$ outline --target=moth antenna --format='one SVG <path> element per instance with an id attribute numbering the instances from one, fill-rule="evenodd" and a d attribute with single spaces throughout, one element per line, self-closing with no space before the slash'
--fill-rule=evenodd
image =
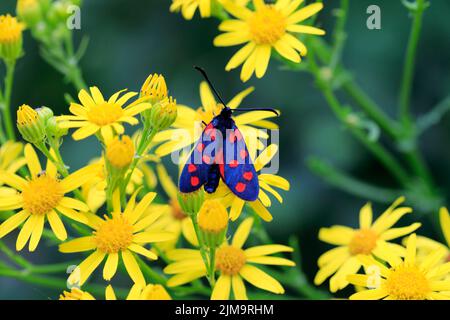
<path id="1" fill-rule="evenodd" d="M 207 82 L 210 88 L 211 88 L 215 95 L 225 108 L 226 107 L 226 103 L 223 100 L 218 92 L 215 88 L 214 86 L 207 75 L 206 71 L 200 67 L 196 66 L 194 66 L 195 69 L 200 72 Z"/>
<path id="2" fill-rule="evenodd" d="M 238 109 L 233 109 L 233 112 L 253 111 L 264 111 L 273 112 L 277 117 L 280 116 L 279 112 L 277 110 L 270 108 L 236 108 Z"/>

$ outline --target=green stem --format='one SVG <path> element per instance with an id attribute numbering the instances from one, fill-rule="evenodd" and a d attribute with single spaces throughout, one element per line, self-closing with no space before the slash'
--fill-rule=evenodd
<path id="1" fill-rule="evenodd" d="M 15 66 L 16 62 L 15 60 L 6 61 L 6 71 L 5 84 L 4 101 L 3 118 L 7 136 L 9 140 L 15 140 L 15 134 L 13 121 L 11 111 L 11 99 L 13 83 Z"/>
<path id="2" fill-rule="evenodd" d="M 318 86 L 332 110 L 340 121 L 347 126 L 354 136 L 370 151 L 377 157 L 380 161 L 403 186 L 407 186 L 409 182 L 409 178 L 407 173 L 392 155 L 382 146 L 376 141 L 369 140 L 365 132 L 358 128 L 352 126 L 348 123 L 347 118 L 348 112 L 340 103 L 327 82 L 321 76 L 320 70 L 315 61 L 314 52 L 310 52 L 309 60 L 309 64 L 312 74 L 315 76 Z"/>
<path id="3" fill-rule="evenodd" d="M 28 269 L 33 265 L 25 259 L 19 255 L 13 252 L 7 245 L 2 242 L 4 241 L 0 241 L 0 250 L 12 261 L 19 266 L 24 268 L 26 269 Z"/>
<path id="4" fill-rule="evenodd" d="M 163 276 L 156 272 L 147 265 L 144 260 L 143 261 L 141 257 L 136 256 L 136 259 L 140 267 L 144 274 L 148 277 L 155 283 L 165 285 L 167 281 L 167 279 Z"/>
<path id="5" fill-rule="evenodd" d="M 337 12 L 338 18 L 335 26 L 334 39 L 334 43 L 331 57 L 329 66 L 331 71 L 333 75 L 336 69 L 336 68 L 342 57 L 345 42 L 347 35 L 345 31 L 345 27 L 347 19 L 349 7 L 349 0 L 341 0 L 341 4 L 340 8 Z"/>
<path id="6" fill-rule="evenodd" d="M 321 159 L 315 157 L 308 159 L 307 164 L 311 171 L 329 184 L 348 193 L 355 195 L 364 199 L 371 199 L 383 203 L 390 203 L 404 192 L 397 190 L 383 188 L 371 185 L 362 181 L 360 181 L 339 171 Z"/>
<path id="7" fill-rule="evenodd" d="M 209 275 L 211 282 L 211 287 L 214 288 L 215 284 L 215 265 L 216 251 L 216 247 L 212 247 L 209 251 L 209 262 L 210 260 L 209 269 L 210 273 Z"/>
<path id="8" fill-rule="evenodd" d="M 409 127 L 411 124 L 410 103 L 411 97 L 411 93 L 415 67 L 415 60 L 422 27 L 423 15 L 425 8 L 426 10 L 425 0 L 417 0 L 415 4 L 416 8 L 414 10 L 413 22 L 408 44 L 404 66 L 399 100 L 400 116 L 404 125 Z"/>
<path id="9" fill-rule="evenodd" d="M 2 276 L 16 279 L 21 281 L 54 289 L 61 290 L 67 286 L 66 280 L 61 279 L 54 277 L 42 276 L 38 276 L 28 273 L 11 269 L 4 269 L 0 268 L 0 276 Z"/>
<path id="10" fill-rule="evenodd" d="M 206 269 L 207 271 L 208 276 L 208 280 L 211 286 L 212 289 L 214 284 L 211 276 L 211 271 L 210 264 L 208 260 L 208 256 L 206 250 L 202 233 L 201 233 L 198 225 L 197 220 L 195 215 L 190 215 L 199 244 L 200 253 Z"/>

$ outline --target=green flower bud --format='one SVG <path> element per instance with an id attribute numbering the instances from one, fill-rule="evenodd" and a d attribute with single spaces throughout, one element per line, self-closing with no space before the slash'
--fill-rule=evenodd
<path id="1" fill-rule="evenodd" d="M 188 193 L 186 193 L 178 192 L 178 201 L 181 208 L 183 212 L 190 216 L 196 215 L 199 211 L 203 204 L 204 200 L 204 193 L 203 189 L 200 189 L 194 192 Z"/>
<path id="2" fill-rule="evenodd" d="M 61 128 L 58 124 L 55 118 L 56 117 L 52 117 L 48 119 L 46 123 L 46 128 L 47 136 L 52 137 L 56 139 L 60 138 L 68 134 L 68 128 Z"/>
<path id="3" fill-rule="evenodd" d="M 17 112 L 17 127 L 23 138 L 25 140 L 33 144 L 40 143 L 45 140 L 46 134 L 46 124 L 43 120 L 39 115 L 37 111 L 33 109 L 29 106 L 24 104 L 25 105 L 20 106 Z"/>
<path id="4" fill-rule="evenodd" d="M 19 18 L 26 23 L 26 25 L 32 28 L 40 21 L 42 20 L 42 14 L 39 0 L 17 0 L 16 12 Z"/>
<path id="5" fill-rule="evenodd" d="M 149 120 L 151 125 L 155 130 L 160 131 L 169 128 L 173 124 L 176 119 L 177 115 L 177 110 L 176 101 L 171 97 L 164 99 L 158 103 L 154 104 L 150 110 Z"/>

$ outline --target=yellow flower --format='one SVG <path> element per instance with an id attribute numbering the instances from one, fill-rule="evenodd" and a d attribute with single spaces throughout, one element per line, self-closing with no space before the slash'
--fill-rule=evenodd
<path id="1" fill-rule="evenodd" d="M 22 55 L 22 33 L 26 26 L 22 23 L 17 21 L 17 19 L 8 14 L 6 15 L 0 15 L 0 57 L 9 60 L 14 60 L 18 58 Z"/>
<path id="2" fill-rule="evenodd" d="M 0 172 L 6 171 L 13 174 L 26 164 L 26 159 L 22 156 L 23 144 L 19 142 L 7 141 L 2 145 L 0 147 Z M 0 187 L 4 183 L 0 177 Z"/>
<path id="3" fill-rule="evenodd" d="M 298 24 L 320 11 L 323 7 L 323 3 L 313 3 L 297 11 L 298 6 L 304 1 L 297 0 L 277 0 L 275 4 L 265 4 L 263 0 L 253 0 L 254 12 L 244 6 L 240 6 L 229 0 L 224 0 L 223 4 L 224 8 L 237 19 L 227 20 L 220 24 L 219 30 L 226 32 L 214 38 L 214 46 L 233 46 L 247 43 L 231 59 L 226 67 L 227 72 L 243 64 L 241 72 L 241 78 L 244 82 L 250 79 L 255 71 L 258 78 L 263 77 L 269 64 L 272 48 L 276 50 L 282 57 L 297 63 L 301 62 L 301 56 L 307 55 L 307 47 L 291 33 L 300 33 L 318 35 L 325 35 L 324 31 L 315 27 Z"/>
<path id="4" fill-rule="evenodd" d="M 43 172 L 36 153 L 31 145 L 27 144 L 24 152 L 30 174 L 29 180 L 9 172 L 5 171 L 0 172 L 0 180 L 18 191 L 17 194 L 2 197 L 0 201 L 0 211 L 22 209 L 0 225 L 0 239 L 24 223 L 17 239 L 16 246 L 17 251 L 21 250 L 29 240 L 29 250 L 34 251 L 39 243 L 44 227 L 45 220 L 48 219 L 51 228 L 58 239 L 63 240 L 67 239 L 67 232 L 60 218 L 61 214 L 73 220 L 83 223 L 87 222 L 86 216 L 78 211 L 88 211 L 89 209 L 85 203 L 67 196 L 66 195 L 91 178 L 97 169 L 95 165 L 87 166 L 73 173 L 60 181 L 56 168 L 51 161 L 47 161 L 47 166 Z"/>
<path id="5" fill-rule="evenodd" d="M 97 169 L 94 175 L 89 180 L 82 184 L 81 189 L 82 194 L 91 212 L 95 212 L 105 203 L 106 199 L 106 195 L 105 191 L 107 186 L 106 176 L 107 178 L 104 158 L 95 158 L 89 163 L 97 164 Z M 130 181 L 127 186 L 126 191 L 127 194 L 131 194 L 135 191 L 137 187 L 142 186 L 144 179 L 144 174 L 139 168 L 135 168 L 132 173 Z"/>
<path id="6" fill-rule="evenodd" d="M 64 292 L 60 295 L 59 300 L 95 300 L 95 298 L 89 293 L 85 291 L 83 291 L 77 288 L 72 288 L 71 291 L 62 291 Z"/>
<path id="7" fill-rule="evenodd" d="M 134 158 L 135 154 L 135 148 L 133 142 L 129 136 L 125 135 L 121 137 L 115 137 L 106 147 L 106 157 L 109 163 L 115 168 L 120 169 L 127 168 L 132 162 Z"/>
<path id="8" fill-rule="evenodd" d="M 172 300 L 169 294 L 163 286 L 159 284 L 149 284 L 145 286 L 140 286 L 142 285 L 135 284 L 131 289 L 126 299 L 127 300 Z M 106 300 L 117 300 L 113 287 L 109 284 L 106 289 Z"/>
<path id="9" fill-rule="evenodd" d="M 170 233 L 159 230 L 151 231 L 143 231 L 154 223 L 162 213 L 158 211 L 150 215 L 144 215 L 157 193 L 147 193 L 140 202 L 136 204 L 137 190 L 132 196 L 123 212 L 121 210 L 119 191 L 113 193 L 113 211 L 109 216 L 105 215 L 104 219 L 92 214 L 89 215 L 88 225 L 93 229 L 92 235 L 78 238 L 59 245 L 60 252 L 67 253 L 93 251 L 78 267 L 69 277 L 68 282 L 77 283 L 81 286 L 101 263 L 107 257 L 103 270 L 103 278 L 108 281 L 112 279 L 116 273 L 120 258 L 121 258 L 130 277 L 136 284 L 145 285 L 145 279 L 133 253 L 140 254 L 151 260 L 156 260 L 158 256 L 143 246 L 147 244 L 170 240 L 174 236 Z"/>
<path id="10" fill-rule="evenodd" d="M 79 128 L 73 133 L 72 137 L 76 140 L 81 140 L 100 132 L 106 143 L 112 140 L 114 134 L 124 134 L 124 128 L 122 123 L 127 123 L 131 125 L 135 125 L 139 122 L 134 116 L 151 107 L 150 103 L 143 103 L 143 99 L 138 99 L 124 108 L 127 101 L 138 94 L 134 92 L 130 92 L 126 93 L 119 98 L 120 94 L 126 90 L 122 90 L 113 95 L 106 101 L 100 91 L 97 87 L 90 87 L 91 96 L 85 89 L 80 91 L 78 97 L 81 103 L 71 103 L 69 111 L 74 115 L 66 115 L 57 117 L 61 128 Z"/>
<path id="11" fill-rule="evenodd" d="M 170 12 L 177 12 L 181 10 L 183 17 L 187 20 L 191 20 L 193 17 L 198 7 L 202 18 L 210 17 L 211 13 L 211 0 L 172 0 L 172 3 L 170 7 Z"/>
<path id="12" fill-rule="evenodd" d="M 265 173 L 257 175 L 260 187 L 258 198 L 258 200 L 251 202 L 243 200 L 230 191 L 226 185 L 221 181 L 216 193 L 211 196 L 214 197 L 220 197 L 225 205 L 231 207 L 230 212 L 230 220 L 235 221 L 241 214 L 245 203 L 248 203 L 253 210 L 265 221 L 272 221 L 272 216 L 267 208 L 271 206 L 271 201 L 266 191 L 273 195 L 281 204 L 284 200 L 279 193 L 273 187 L 288 191 L 290 188 L 290 182 L 278 175 Z M 265 149 L 256 159 L 254 162 L 255 169 L 258 173 L 263 169 L 266 164 L 269 163 L 278 151 L 278 145 L 272 144 Z M 249 150 L 251 154 L 255 154 L 254 148 L 250 147 Z"/>
<path id="13" fill-rule="evenodd" d="M 150 74 L 144 83 L 141 88 L 141 97 L 144 97 L 149 100 L 152 104 L 160 101 L 168 97 L 168 91 L 164 76 L 156 74 Z"/>
<path id="14" fill-rule="evenodd" d="M 211 299 L 229 299 L 231 288 L 232 288 L 235 299 L 240 300 L 247 299 L 246 289 L 243 280 L 245 280 L 256 287 L 277 294 L 283 294 L 284 290 L 281 284 L 271 276 L 254 265 L 259 264 L 286 266 L 295 266 L 295 263 L 285 258 L 269 256 L 272 254 L 283 252 L 293 252 L 292 248 L 282 245 L 265 245 L 253 247 L 246 249 L 242 248 L 250 233 L 253 223 L 253 218 L 246 218 L 239 226 L 236 231 L 232 240 L 231 244 L 225 243 L 217 249 L 215 258 L 216 264 L 216 269 L 220 274 L 212 292 Z M 205 276 L 207 272 L 199 250 L 187 249 L 176 249 L 167 253 L 168 258 L 174 261 L 165 268 L 164 272 L 168 274 L 175 274 L 166 282 L 169 287 L 179 286 Z"/>
<path id="15" fill-rule="evenodd" d="M 155 150 L 155 154 L 161 157 L 191 145 L 200 138 L 201 132 L 195 125 L 202 122 L 210 123 L 214 116 L 219 114 L 223 107 L 222 105 L 217 103 L 206 81 L 200 84 L 200 95 L 202 106 L 195 111 L 191 108 L 183 105 L 177 105 L 178 115 L 176 120 L 172 125 L 173 129 L 162 131 L 156 134 L 153 140 L 154 143 L 163 143 Z M 251 142 L 256 143 L 259 150 L 265 147 L 260 139 L 268 139 L 268 134 L 263 130 L 255 129 L 253 126 L 270 129 L 276 129 L 279 127 L 272 122 L 264 119 L 270 118 L 275 116 L 272 112 L 264 111 L 250 111 L 233 117 L 236 124 L 246 140 L 247 144 L 250 138 L 257 137 L 256 141 Z M 232 109 L 236 109 L 241 104 L 242 100 L 255 89 L 250 87 L 237 95 L 226 105 Z"/>
<path id="16" fill-rule="evenodd" d="M 444 280 L 450 273 L 450 262 L 443 264 L 440 262 L 446 254 L 444 249 L 435 251 L 427 256 L 423 261 L 419 263 L 416 258 L 416 235 L 412 233 L 407 242 L 405 259 L 401 259 L 395 263 L 390 263 L 390 268 L 369 256 L 361 256 L 360 258 L 366 270 L 366 275 L 354 274 L 347 277 L 349 282 L 356 285 L 369 288 L 370 289 L 353 294 L 349 299 L 358 300 L 377 300 L 381 299 L 388 300 L 450 300 L 450 295 L 444 293 L 445 291 L 450 292 L 450 279 Z"/>
<path id="17" fill-rule="evenodd" d="M 24 104 L 18 108 L 17 113 L 17 127 L 22 136 L 22 138 L 28 142 L 36 144 L 37 143 L 41 143 L 44 141 L 46 134 L 46 120 L 39 116 L 38 112 L 29 106 Z"/>
<path id="18" fill-rule="evenodd" d="M 439 213 L 442 232 L 446 241 L 446 243 L 444 244 L 429 238 L 422 236 L 417 236 L 417 248 L 418 252 L 417 255 L 418 261 L 420 261 L 429 254 L 437 250 L 444 249 L 446 250 L 447 254 L 443 260 L 450 261 L 450 217 L 447 208 L 441 208 Z M 406 237 L 403 241 L 404 244 L 406 244 L 407 239 Z"/>
<path id="19" fill-rule="evenodd" d="M 388 241 L 404 236 L 414 231 L 420 227 L 421 223 L 414 223 L 406 227 L 396 228 L 392 228 L 397 221 L 406 214 L 412 212 L 412 209 L 408 207 L 397 207 L 405 200 L 404 197 L 400 197 L 373 223 L 372 218 L 373 214 L 371 204 L 367 203 L 360 211 L 360 225 L 359 229 L 354 229 L 344 226 L 333 226 L 329 228 L 322 228 L 319 233 L 319 239 L 327 243 L 339 246 L 319 256 L 318 262 L 319 270 L 314 279 L 314 284 L 319 285 L 332 275 L 330 282 L 330 291 L 335 292 L 348 286 L 347 275 L 355 273 L 362 267 L 359 256 L 365 256 L 369 257 L 373 255 L 380 259 L 388 262 L 394 265 L 401 261 L 401 257 L 405 255 L 405 249 L 399 245 Z"/>
<path id="20" fill-rule="evenodd" d="M 22 21 L 23 21 L 29 26 L 33 26 L 40 20 L 42 16 L 39 0 L 19 0 L 17 1 L 16 12 Z"/>

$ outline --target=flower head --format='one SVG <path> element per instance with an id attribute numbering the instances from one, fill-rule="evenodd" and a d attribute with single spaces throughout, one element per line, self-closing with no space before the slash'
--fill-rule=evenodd
<path id="1" fill-rule="evenodd" d="M 17 15 L 29 26 L 33 26 L 41 19 L 42 15 L 40 7 L 40 1 L 38 0 L 18 0 L 17 2 L 16 11 Z"/>
<path id="2" fill-rule="evenodd" d="M 150 74 L 142 86 L 140 93 L 141 97 L 146 97 L 153 104 L 162 100 L 168 97 L 168 91 L 164 76 L 157 74 Z"/>
<path id="3" fill-rule="evenodd" d="M 171 97 L 165 98 L 158 103 L 154 104 L 149 111 L 149 122 L 153 129 L 158 131 L 167 129 L 173 124 L 177 117 L 177 104 L 176 100 Z"/>
<path id="4" fill-rule="evenodd" d="M 15 60 L 22 55 L 22 33 L 25 28 L 24 23 L 18 22 L 16 18 L 8 14 L 6 15 L 0 15 L 0 58 L 8 60 Z"/>
<path id="5" fill-rule="evenodd" d="M 250 79 L 254 72 L 258 78 L 263 77 L 267 69 L 273 48 L 284 58 L 297 63 L 301 61 L 301 57 L 307 54 L 307 47 L 292 34 L 301 33 L 319 35 L 326 34 L 323 30 L 310 26 L 298 24 L 320 11 L 323 7 L 323 3 L 313 3 L 298 10 L 298 6 L 304 1 L 292 0 L 278 0 L 273 4 L 267 4 L 262 0 L 253 0 L 254 11 L 249 9 L 230 0 L 224 0 L 223 5 L 226 10 L 237 19 L 223 21 L 218 28 L 225 33 L 216 37 L 213 43 L 217 46 L 233 46 L 247 43 L 231 59 L 226 67 L 227 72 L 243 64 L 241 78 L 244 82 Z"/>
<path id="6" fill-rule="evenodd" d="M 29 240 L 29 250 L 34 251 L 39 243 L 46 219 L 49 223 L 51 228 L 58 239 L 64 241 L 67 237 L 67 233 L 59 215 L 63 215 L 73 220 L 83 223 L 87 223 L 87 218 L 82 212 L 89 211 L 88 207 L 85 203 L 66 195 L 90 179 L 97 169 L 95 165 L 86 166 L 63 179 L 59 179 L 56 168 L 49 159 L 44 172 L 41 167 L 36 153 L 31 145 L 27 144 L 25 148 L 25 156 L 30 173 L 30 177 L 26 179 L 7 171 L 0 172 L 0 180 L 14 189 L 19 193 L 2 197 L 0 204 L 0 211 L 21 209 L 0 225 L 0 239 L 24 223 L 17 239 L 16 248 L 19 252 Z"/>
<path id="7" fill-rule="evenodd" d="M 138 204 L 135 199 L 139 190 L 132 195 L 122 213 L 120 202 L 120 194 L 117 190 L 113 195 L 113 211 L 101 218 L 93 214 L 89 215 L 89 220 L 88 224 L 93 230 L 91 235 L 75 239 L 62 244 L 59 248 L 61 252 L 66 253 L 93 251 L 78 267 L 69 277 L 69 282 L 83 285 L 96 268 L 107 258 L 103 270 L 103 278 L 108 281 L 112 279 L 116 273 L 119 261 L 122 260 L 128 273 L 133 281 L 141 286 L 145 286 L 145 280 L 134 255 L 136 253 L 152 260 L 157 260 L 157 255 L 143 246 L 147 244 L 165 241 L 172 239 L 174 234 L 160 230 L 145 231 L 160 217 L 163 211 L 155 211 L 148 215 L 144 214 L 157 194 L 147 193 Z"/>
<path id="8" fill-rule="evenodd" d="M 172 3 L 170 7 L 170 12 L 176 12 L 181 11 L 183 17 L 187 20 L 191 20 L 194 15 L 196 10 L 199 9 L 201 17 L 204 18 L 211 16 L 211 0 L 172 0 Z"/>
<path id="9" fill-rule="evenodd" d="M 366 275 L 354 274 L 346 276 L 349 282 L 356 285 L 369 288 L 352 295 L 349 299 L 374 300 L 382 299 L 395 300 L 446 300 L 450 299 L 450 281 L 443 279 L 449 275 L 450 269 L 450 262 L 444 263 L 441 262 L 446 253 L 444 249 L 438 250 L 428 255 L 422 262 L 418 262 L 416 258 L 416 235 L 413 234 L 408 237 L 405 258 L 394 262 L 390 262 L 388 267 L 376 260 L 371 256 L 363 255 L 359 257 L 366 270 Z"/>
<path id="10" fill-rule="evenodd" d="M 361 268 L 362 264 L 359 258 L 361 256 L 375 256 L 380 259 L 388 262 L 392 264 L 397 264 L 406 253 L 404 248 L 388 241 L 407 235 L 420 227 L 421 223 L 414 223 L 406 227 L 392 228 L 400 218 L 413 211 L 408 207 L 397 207 L 405 200 L 402 196 L 394 202 L 378 219 L 373 222 L 372 219 L 373 214 L 371 204 L 367 203 L 360 211 L 360 226 L 358 230 L 343 226 L 333 226 L 329 228 L 322 228 L 319 233 L 319 239 L 330 244 L 340 246 L 325 253 L 319 258 L 318 263 L 320 269 L 316 275 L 314 281 L 316 285 L 321 285 L 329 276 L 333 275 L 330 280 L 330 291 L 335 292 L 348 286 L 347 275 L 355 273 Z"/>
<path id="11" fill-rule="evenodd" d="M 46 119 L 43 119 L 39 114 L 37 110 L 35 110 L 29 106 L 24 104 L 18 108 L 17 113 L 17 127 L 23 138 L 25 140 L 31 143 L 38 143 L 43 141 L 46 135 Z"/>
<path id="12" fill-rule="evenodd" d="M 116 93 L 106 101 L 100 91 L 97 87 L 90 87 L 91 96 L 86 90 L 81 90 L 78 96 L 81 104 L 73 103 L 70 106 L 70 110 L 73 115 L 57 116 L 61 128 L 79 128 L 73 133 L 72 137 L 76 140 L 81 140 L 100 132 L 102 137 L 106 143 L 112 140 L 115 134 L 124 134 L 124 129 L 122 123 L 127 123 L 131 125 L 135 125 L 139 122 L 134 116 L 151 107 L 150 103 L 143 103 L 143 99 L 138 99 L 124 108 L 127 101 L 138 94 L 134 92 L 129 92 L 119 97 L 124 90 Z"/>
<path id="13" fill-rule="evenodd" d="M 111 165 L 116 168 L 119 169 L 127 168 L 132 162 L 135 154 L 135 150 L 133 142 L 129 136 L 125 135 L 121 137 L 116 137 L 107 145 L 106 150 L 106 157 Z"/>
<path id="14" fill-rule="evenodd" d="M 206 244 L 210 248 L 214 248 L 222 244 L 224 240 L 225 235 L 228 224 L 228 213 L 224 205 L 220 201 L 208 199 L 204 202 L 202 207 L 199 212 L 197 218 L 198 225 L 201 233 L 203 234 L 203 238 Z"/>
<path id="15" fill-rule="evenodd" d="M 225 242 L 216 251 L 215 258 L 216 266 L 219 276 L 211 296 L 212 299 L 229 299 L 231 288 L 233 289 L 234 298 L 240 300 L 247 299 L 246 290 L 243 279 L 258 288 L 277 294 L 283 294 L 284 290 L 280 283 L 268 274 L 254 265 L 262 264 L 286 266 L 295 266 L 295 263 L 285 258 L 269 256 L 272 254 L 283 252 L 293 252 L 292 248 L 281 245 L 265 245 L 242 249 L 249 235 L 253 224 L 253 218 L 246 218 L 239 226 L 234 235 L 230 244 Z M 165 273 L 174 275 L 167 283 L 168 287 L 178 286 L 202 277 L 207 274 L 206 268 L 201 257 L 199 250 L 187 249 L 175 249 L 167 253 L 168 257 L 175 262 L 168 265 L 164 270 Z M 185 268 L 188 263 L 189 268 Z"/>

